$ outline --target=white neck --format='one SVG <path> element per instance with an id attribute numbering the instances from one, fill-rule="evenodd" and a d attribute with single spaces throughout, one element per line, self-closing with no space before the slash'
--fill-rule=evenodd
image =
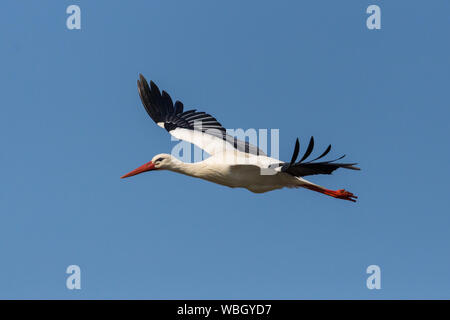
<path id="1" fill-rule="evenodd" d="M 186 163 L 179 160 L 175 158 L 173 158 L 172 157 L 170 166 L 165 169 L 194 177 L 203 177 L 204 165 L 200 163 Z"/>

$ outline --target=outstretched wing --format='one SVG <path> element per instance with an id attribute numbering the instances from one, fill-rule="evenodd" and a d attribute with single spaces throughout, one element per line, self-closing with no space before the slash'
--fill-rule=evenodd
<path id="1" fill-rule="evenodd" d="M 285 172 L 295 176 L 300 177 L 311 175 L 324 174 L 331 174 L 335 169 L 342 168 L 354 170 L 359 170 L 361 168 L 355 167 L 356 163 L 336 163 L 335 161 L 341 160 L 345 155 L 333 160 L 328 161 L 316 162 L 315 161 L 320 159 L 327 155 L 331 149 L 331 145 L 329 145 L 325 151 L 319 156 L 310 161 L 302 162 L 307 159 L 313 150 L 314 148 L 314 139 L 315 138 L 311 137 L 308 147 L 304 154 L 299 162 L 295 162 L 298 156 L 300 149 L 299 141 L 297 138 L 294 152 L 290 163 L 280 163 L 282 172 Z"/>
<path id="2" fill-rule="evenodd" d="M 155 83 L 150 80 L 150 87 L 145 78 L 140 74 L 140 80 L 137 81 L 138 90 L 143 105 L 149 116 L 160 126 L 164 128 L 174 137 L 191 143 L 199 147 L 212 155 L 230 149 L 235 149 L 247 153 L 258 155 L 265 155 L 261 150 L 247 142 L 238 139 L 227 134 L 225 128 L 212 116 L 204 112 L 198 112 L 196 109 L 185 111 L 183 104 L 179 101 L 173 103 L 171 98 L 167 92 L 163 91 L 161 92 Z"/>

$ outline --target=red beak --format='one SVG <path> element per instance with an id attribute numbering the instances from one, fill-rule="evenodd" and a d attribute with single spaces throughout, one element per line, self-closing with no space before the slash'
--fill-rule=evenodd
<path id="1" fill-rule="evenodd" d="M 139 174 L 143 172 L 154 170 L 156 169 L 154 163 L 153 164 L 151 160 L 150 162 L 147 163 L 126 174 L 121 177 L 121 178 L 125 178 Z"/>

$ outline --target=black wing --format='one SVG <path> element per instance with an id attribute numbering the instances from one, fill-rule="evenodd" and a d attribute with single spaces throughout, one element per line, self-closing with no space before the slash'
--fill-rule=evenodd
<path id="1" fill-rule="evenodd" d="M 184 107 L 182 102 L 178 101 L 174 104 L 169 94 L 163 90 L 161 93 L 155 82 L 150 81 L 150 87 L 145 79 L 140 73 L 140 80 L 137 81 L 138 90 L 143 105 L 149 116 L 158 124 L 163 124 L 163 127 L 169 132 L 177 128 L 181 128 L 198 131 L 213 135 L 222 139 L 230 143 L 239 151 L 253 154 L 266 155 L 260 149 L 246 142 L 240 140 L 227 134 L 225 128 L 212 116 L 204 112 L 198 112 L 196 109 L 184 111 Z"/>
<path id="2" fill-rule="evenodd" d="M 294 176 L 301 177 L 310 175 L 325 174 L 331 174 L 335 169 L 342 168 L 354 170 L 360 170 L 360 168 L 354 166 L 358 163 L 338 163 L 334 162 L 346 157 L 344 155 L 339 158 L 333 160 L 320 162 L 314 162 L 320 159 L 327 155 L 331 149 L 331 145 L 329 145 L 325 151 L 319 156 L 310 161 L 302 162 L 307 159 L 313 150 L 314 146 L 314 139 L 315 138 L 311 137 L 309 144 L 305 153 L 299 162 L 295 162 L 297 158 L 299 151 L 300 147 L 298 139 L 296 140 L 296 144 L 293 156 L 291 162 L 287 163 L 280 163 L 281 167 L 281 171 L 288 173 Z"/>
<path id="3" fill-rule="evenodd" d="M 183 112 L 184 107 L 182 102 L 176 101 L 174 105 L 169 94 L 163 90 L 162 93 L 154 82 L 150 80 L 150 87 L 143 75 L 140 75 L 140 80 L 137 81 L 139 94 L 144 107 L 150 117 L 157 123 L 164 123 L 164 128 L 168 131 L 178 128 L 195 129 L 201 130 L 204 132 L 208 129 L 217 129 L 218 131 L 225 132 L 225 128 L 212 116 L 203 112 L 198 112 L 194 109 Z M 196 128 L 201 123 L 202 127 Z"/>

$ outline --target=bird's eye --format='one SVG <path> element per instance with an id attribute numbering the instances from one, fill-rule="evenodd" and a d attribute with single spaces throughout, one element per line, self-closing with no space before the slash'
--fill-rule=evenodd
<path id="1" fill-rule="evenodd" d="M 161 157 L 162 158 L 158 158 L 155 162 L 159 162 L 165 159 Z"/>

